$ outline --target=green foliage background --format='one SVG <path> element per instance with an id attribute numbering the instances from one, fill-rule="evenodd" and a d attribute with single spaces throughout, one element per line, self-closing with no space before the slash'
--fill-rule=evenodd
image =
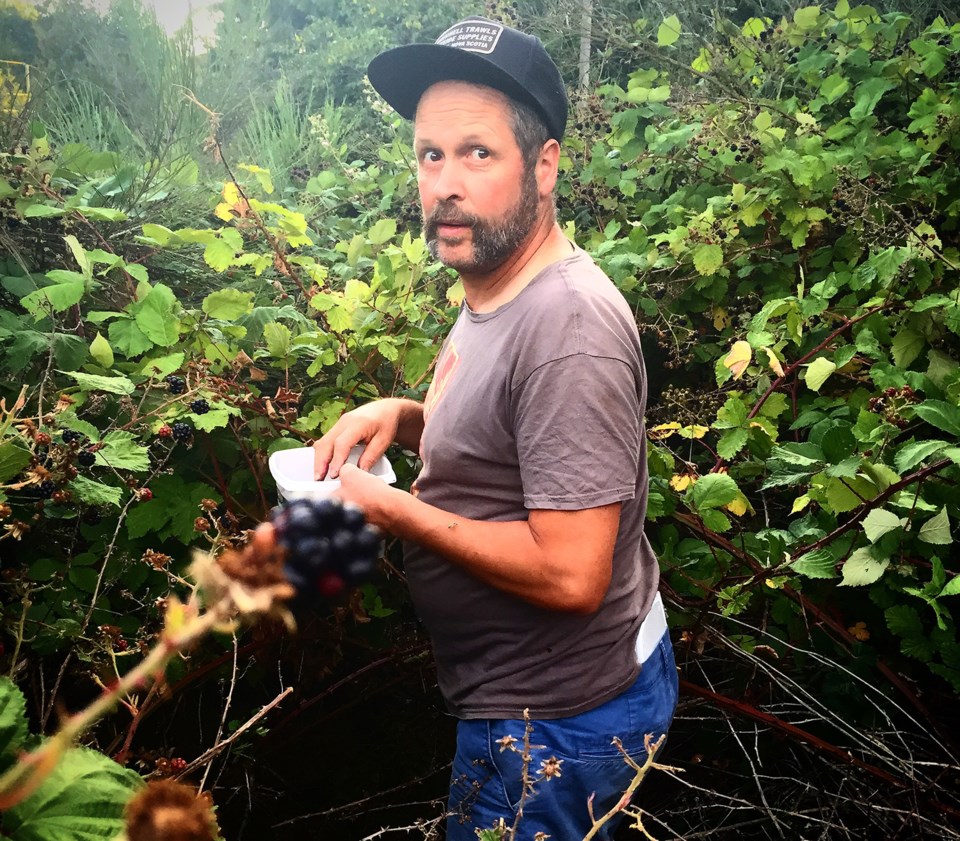
<path id="1" fill-rule="evenodd" d="M 660 782 L 663 826 L 680 836 L 708 827 L 761 837 L 836 829 L 952 838 L 957 817 L 956 746 L 948 719 L 960 682 L 957 631 L 960 428 L 960 26 L 933 2 L 903 12 L 841 2 L 832 7 L 747 4 L 712 18 L 696 4 L 636 17 L 629 3 L 594 9 L 593 87 L 575 94 L 557 208 L 570 236 L 595 256 L 636 309 L 651 372 L 649 530 L 660 557 L 685 692 L 671 758 L 710 798 L 692 803 L 680 781 Z M 38 80 L 28 109 L 5 107 L 0 175 L 0 397 L 0 488 L 4 667 L 27 691 L 28 714 L 45 731 L 58 701 L 81 702 L 123 670 L 157 632 L 157 601 L 180 589 L 190 547 L 236 545 L 277 499 L 265 464 L 270 453 L 317 437 L 346 408 L 383 395 L 421 396 L 459 296 L 453 277 L 430 260 L 421 241 L 407 126 L 386 111 L 360 82 L 367 59 L 384 46 L 431 38 L 463 13 L 486 12 L 540 33 L 576 86 L 580 4 L 523 4 L 483 8 L 291 2 L 227 3 L 216 47 L 198 58 L 189 31 L 167 40 L 133 0 L 121 0 L 104 19 L 74 1 L 43 9 L 18 41 Z M 170 754 L 195 749 L 169 732 L 182 721 L 172 698 L 200 696 L 214 678 L 239 686 L 236 719 L 269 700 L 275 677 L 297 683 L 302 711 L 376 661 L 418 713 L 391 712 L 385 728 L 403 756 L 416 749 L 394 731 L 439 726 L 434 694 L 409 688 L 430 675 L 402 585 L 400 558 L 389 548 L 384 580 L 308 624 L 298 642 L 266 628 L 244 641 L 217 640 L 170 676 L 173 692 L 142 701 L 156 723 L 141 730 L 119 714 L 96 734 L 97 747 L 146 773 L 161 773 Z M 249 772 L 259 754 L 283 758 L 297 735 L 357 703 L 346 699 L 323 714 L 292 712 L 221 765 L 228 780 Z M 382 767 L 363 781 L 375 794 L 410 778 Z M 762 728 L 755 754 L 744 747 L 731 720 Z M 250 660 L 240 683 L 231 667 L 238 644 Z M 412 457 L 393 453 L 402 482 L 414 474 Z M 757 777 L 762 762 L 780 762 L 790 773 Z M 175 421 L 191 424 L 188 441 L 166 435 Z M 185 394 L 170 393 L 168 375 L 185 378 Z M 283 814 L 298 820 L 304 809 L 281 799 Z M 437 797 L 446 781 L 427 760 Z M 212 407 L 200 416 L 188 404 L 199 397 Z M 43 481 L 54 482 L 57 500 L 44 498 Z"/>

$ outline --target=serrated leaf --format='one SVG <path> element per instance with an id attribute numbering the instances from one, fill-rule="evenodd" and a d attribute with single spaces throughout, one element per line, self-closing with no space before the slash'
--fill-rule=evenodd
<path id="1" fill-rule="evenodd" d="M 869 548 L 861 548 L 854 551 L 842 566 L 843 579 L 838 586 L 863 586 L 877 582 L 889 566 L 889 558 L 876 559 Z"/>
<path id="2" fill-rule="evenodd" d="M 904 328 L 894 337 L 891 348 L 892 357 L 897 368 L 905 369 L 920 355 L 925 343 L 924 337 L 912 330 Z"/>
<path id="3" fill-rule="evenodd" d="M 157 379 L 161 379 L 169 375 L 178 370 L 182 367 L 185 357 L 184 352 L 174 352 L 176 353 L 153 358 L 145 361 L 141 370 L 141 375 Z"/>
<path id="4" fill-rule="evenodd" d="M 691 494 L 691 501 L 696 510 L 701 513 L 705 510 L 718 508 L 728 504 L 736 498 L 739 492 L 736 482 L 729 475 L 720 473 L 713 473 L 702 477 L 694 484 Z"/>
<path id="5" fill-rule="evenodd" d="M 952 543 L 951 529 L 946 506 L 943 506 L 939 512 L 923 524 L 918 533 L 918 538 L 927 543 L 937 545 L 947 545 Z"/>
<path id="6" fill-rule="evenodd" d="M 95 481 L 83 476 L 77 476 L 68 485 L 76 497 L 82 501 L 92 505 L 111 505 L 119 507 L 123 492 L 118 488 Z"/>
<path id="7" fill-rule="evenodd" d="M 397 223 L 395 219 L 389 218 L 383 218 L 374 224 L 368 231 L 367 237 L 370 242 L 375 245 L 380 245 L 388 241 L 396 235 L 397 229 Z"/>
<path id="8" fill-rule="evenodd" d="M 16 758 L 19 749 L 27 737 L 28 733 L 25 698 L 17 686 L 8 677 L 1 677 L 0 682 L 0 771 L 4 770 L 11 765 Z"/>
<path id="9" fill-rule="evenodd" d="M 251 312 L 253 308 L 253 293 L 242 292 L 231 288 L 216 291 L 206 296 L 202 303 L 202 311 L 212 318 L 231 321 Z"/>
<path id="10" fill-rule="evenodd" d="M 80 419 L 72 412 L 64 412 L 58 415 L 58 425 L 62 428 L 69 429 L 81 433 L 87 437 L 90 441 L 95 442 L 99 440 L 100 433 L 96 426 L 86 421 Z"/>
<path id="11" fill-rule="evenodd" d="M 202 431 L 210 431 L 214 429 L 224 427 L 228 424 L 230 417 L 242 415 L 241 410 L 237 407 L 225 404 L 211 404 L 209 411 L 201 415 L 197 415 L 192 418 L 195 428 Z"/>
<path id="12" fill-rule="evenodd" d="M 898 472 L 903 473 L 917 466 L 930 456 L 941 452 L 948 447 L 948 443 L 941 440 L 925 440 L 927 441 L 911 442 L 901 447 L 894 458 L 894 463 Z"/>
<path id="13" fill-rule="evenodd" d="M 0 483 L 6 482 L 16 476 L 30 463 L 31 455 L 29 451 L 11 440 L 0 442 Z"/>
<path id="14" fill-rule="evenodd" d="M 960 408 L 941 400 L 927 400 L 914 408 L 915 413 L 928 423 L 944 431 L 956 436 L 960 436 Z"/>
<path id="15" fill-rule="evenodd" d="M 68 748 L 49 776 L 31 796 L 4 812 L 4 830 L 7 837 L 22 841 L 107 841 L 120 835 L 124 828 L 124 812 L 131 795 L 144 785 L 138 773 L 121 766 L 103 754 L 86 748 Z"/>
<path id="16" fill-rule="evenodd" d="M 133 393 L 135 387 L 132 381 L 123 376 L 102 376 L 73 371 L 69 372 L 63 371 L 66 375 L 74 379 L 82 390 L 87 392 L 98 391 L 126 395 Z"/>
<path id="17" fill-rule="evenodd" d="M 958 595 L 960 595 L 960 575 L 956 575 L 949 581 L 948 581 L 939 594 L 939 597 Z"/>
<path id="18" fill-rule="evenodd" d="M 748 430 L 742 429 L 728 429 L 720 438 L 717 444 L 717 455 L 726 460 L 733 458 L 743 447 L 746 443 L 748 439 Z"/>
<path id="19" fill-rule="evenodd" d="M 229 243 L 222 239 L 218 238 L 208 243 L 205 248 L 203 257 L 206 263 L 216 272 L 224 272 L 230 267 L 235 257 L 236 251 Z"/>
<path id="20" fill-rule="evenodd" d="M 823 80 L 820 87 L 820 93 L 827 102 L 831 104 L 841 97 L 849 90 L 850 86 L 849 81 L 838 73 L 834 73 Z"/>
<path id="21" fill-rule="evenodd" d="M 266 193 L 271 195 L 274 191 L 274 186 L 270 170 L 261 167 L 256 165 L 248 164 L 239 164 L 239 168 L 253 174 L 256 178 L 261 188 Z"/>
<path id="22" fill-rule="evenodd" d="M 836 567 L 836 560 L 828 550 L 818 549 L 806 553 L 791 563 L 791 568 L 796 572 L 809 578 L 824 579 L 837 577 Z"/>
<path id="23" fill-rule="evenodd" d="M 20 303 L 26 309 L 37 319 L 42 318 L 51 312 L 61 312 L 75 305 L 82 299 L 85 290 L 83 282 L 57 283 L 46 286 L 21 298 Z"/>
<path id="24" fill-rule="evenodd" d="M 723 251 L 720 245 L 714 244 L 702 244 L 695 249 L 693 255 L 694 265 L 697 271 L 701 275 L 706 276 L 714 274 L 723 264 Z"/>
<path id="25" fill-rule="evenodd" d="M 672 46 L 680 37 L 682 29 L 680 19 L 675 15 L 671 15 L 662 21 L 658 29 L 657 38 L 657 42 L 659 46 Z"/>
<path id="26" fill-rule="evenodd" d="M 879 76 L 873 76 L 858 85 L 854 94 L 855 103 L 850 112 L 850 117 L 854 120 L 859 120 L 873 113 L 884 93 L 894 87 L 894 83 Z"/>
<path id="27" fill-rule="evenodd" d="M 113 430 L 105 435 L 102 440 L 103 447 L 95 453 L 99 465 L 108 465 L 116 469 L 123 469 L 141 472 L 148 470 L 150 465 L 148 449 L 139 445 L 138 440 L 134 434 L 123 430 Z"/>
<path id="28" fill-rule="evenodd" d="M 220 502 L 222 498 L 215 489 L 201 482 L 186 483 L 177 475 L 161 475 L 150 481 L 150 486 L 153 493 L 153 500 L 139 503 L 129 511 L 126 522 L 129 537 L 138 538 L 153 532 L 161 540 L 173 537 L 188 546 L 196 539 L 194 520 L 201 514 L 199 504 L 205 497 Z"/>
<path id="29" fill-rule="evenodd" d="M 863 529 L 870 543 L 875 543 L 886 534 L 904 526 L 907 520 L 899 517 L 895 514 L 884 509 L 874 509 L 867 515 L 862 524 Z"/>
<path id="30" fill-rule="evenodd" d="M 156 284 L 142 301 L 138 303 L 135 316 L 136 324 L 147 338 L 156 345 L 166 347 L 176 343 L 179 337 L 179 320 L 175 314 L 177 302 L 173 292 L 163 284 Z"/>
<path id="31" fill-rule="evenodd" d="M 705 526 L 712 531 L 719 533 L 723 533 L 731 528 L 731 524 L 729 518 L 720 511 L 713 509 L 708 509 L 699 512 L 701 518 Z"/>
<path id="32" fill-rule="evenodd" d="M 112 368 L 114 361 L 114 356 L 113 351 L 108 341 L 98 332 L 96 338 L 91 342 L 90 349 L 90 355 L 104 368 Z"/>
<path id="33" fill-rule="evenodd" d="M 818 392 L 825 382 L 836 369 L 836 364 L 831 360 L 825 357 L 820 357 L 806 367 L 805 381 L 808 387 L 812 390 Z"/>

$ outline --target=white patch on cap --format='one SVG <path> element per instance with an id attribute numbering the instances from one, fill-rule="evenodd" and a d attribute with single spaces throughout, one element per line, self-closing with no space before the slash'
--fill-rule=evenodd
<path id="1" fill-rule="evenodd" d="M 437 38 L 436 44 L 484 54 L 489 54 L 493 52 L 504 29 L 503 25 L 477 20 L 468 20 L 451 27 Z"/>

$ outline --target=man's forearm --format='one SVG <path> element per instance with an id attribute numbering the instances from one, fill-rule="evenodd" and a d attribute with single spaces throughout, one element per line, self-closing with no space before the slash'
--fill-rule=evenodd
<path id="1" fill-rule="evenodd" d="M 400 492 L 392 499 L 384 527 L 397 536 L 414 542 L 446 558 L 488 584 L 539 606 L 562 611 L 589 613 L 597 609 L 609 585 L 610 561 L 606 551 L 597 549 L 605 540 L 592 540 L 588 535 L 595 524 L 616 534 L 620 506 L 608 506 L 585 515 L 589 520 L 577 538 L 567 539 L 549 527 L 540 530 L 528 520 L 504 522 L 480 521 L 454 515 Z M 612 539 L 608 551 L 612 556 Z"/>
<path id="2" fill-rule="evenodd" d="M 396 402 L 398 411 L 398 421 L 395 442 L 404 448 L 415 453 L 419 453 L 421 439 L 424 428 L 423 405 L 416 401 L 404 398 L 386 398 Z"/>

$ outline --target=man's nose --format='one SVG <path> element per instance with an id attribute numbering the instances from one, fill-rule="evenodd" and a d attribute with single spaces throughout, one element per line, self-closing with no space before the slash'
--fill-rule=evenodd
<path id="1" fill-rule="evenodd" d="M 456 162 L 448 159 L 444 161 L 437 175 L 433 185 L 435 195 L 438 200 L 450 200 L 463 198 L 464 191 L 462 173 L 461 169 Z"/>

